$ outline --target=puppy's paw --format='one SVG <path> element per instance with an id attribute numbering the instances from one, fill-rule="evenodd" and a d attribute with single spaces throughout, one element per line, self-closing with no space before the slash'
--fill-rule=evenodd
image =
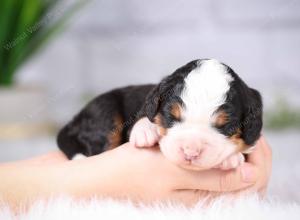
<path id="1" fill-rule="evenodd" d="M 234 154 L 229 157 L 222 162 L 218 167 L 219 168 L 223 170 L 225 170 L 234 169 L 238 167 L 244 163 L 245 159 L 244 155 L 241 153 L 238 153 Z"/>
<path id="2" fill-rule="evenodd" d="M 153 146 L 157 143 L 158 143 L 160 137 L 157 130 L 157 125 L 149 121 L 149 119 L 145 117 L 136 122 L 136 124 L 134 125 L 130 134 L 129 142 L 132 144 L 137 147 L 149 147 Z"/>

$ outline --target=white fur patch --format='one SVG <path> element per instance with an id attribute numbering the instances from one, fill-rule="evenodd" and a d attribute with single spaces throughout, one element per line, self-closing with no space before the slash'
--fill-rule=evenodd
<path id="1" fill-rule="evenodd" d="M 87 219 L 91 220 L 108 219 L 128 220 L 137 219 L 143 219 L 147 220 L 158 219 L 170 220 L 179 219 L 193 219 L 210 220 L 214 219 L 231 220 L 251 220 L 255 219 L 274 220 L 284 219 L 293 220 L 299 219 L 300 213 L 300 204 L 298 203 L 284 201 L 274 198 L 262 200 L 257 195 L 246 195 L 234 200 L 230 197 L 220 197 L 216 199 L 209 205 L 205 204 L 205 199 L 201 200 L 198 204 L 191 208 L 187 208 L 182 205 L 169 203 L 169 204 L 156 203 L 151 206 L 149 205 L 138 204 L 130 202 L 120 202 L 109 199 L 91 199 L 87 201 L 77 201 L 70 198 L 63 197 L 50 199 L 48 202 L 42 201 L 35 202 L 28 210 L 23 212 L 17 216 L 5 205 L 0 208 L 0 220 L 13 220 L 17 219 L 24 220 L 54 220 L 67 219 L 78 220 Z"/>
<path id="2" fill-rule="evenodd" d="M 82 154 L 77 154 L 73 156 L 72 160 L 80 160 L 86 158 L 86 156 Z"/>
<path id="3" fill-rule="evenodd" d="M 160 148 L 164 155 L 171 161 L 185 168 L 198 170 L 209 169 L 216 166 L 226 159 L 236 151 L 236 146 L 223 135 L 214 129 L 206 125 L 202 126 L 197 124 L 192 125 L 192 124 L 185 123 L 181 124 L 179 123 L 170 129 L 169 128 L 167 135 L 162 137 L 159 143 L 160 144 Z M 192 156 L 196 156 L 192 161 L 186 161 L 185 158 L 190 153 L 188 152 L 193 152 Z M 198 156 L 193 153 L 198 151 Z"/>
<path id="4" fill-rule="evenodd" d="M 183 91 L 181 97 L 185 105 L 185 110 L 183 113 L 184 120 L 193 121 L 198 121 L 209 122 L 206 120 L 209 120 L 217 108 L 224 103 L 226 98 L 226 94 L 230 88 L 230 83 L 233 79 L 230 74 L 228 74 L 226 66 L 225 66 L 216 60 L 212 59 L 212 60 L 199 61 L 199 67 L 195 69 L 186 77 L 185 82 L 185 86 Z"/>

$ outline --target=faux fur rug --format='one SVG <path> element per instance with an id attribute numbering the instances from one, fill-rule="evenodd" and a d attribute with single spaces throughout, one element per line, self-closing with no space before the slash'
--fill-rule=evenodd
<path id="1" fill-rule="evenodd" d="M 76 202 L 68 198 L 63 198 L 55 199 L 47 203 L 37 202 L 28 212 L 24 213 L 17 217 L 13 215 L 11 211 L 6 207 L 2 207 L 0 211 L 0 220 L 7 220 L 15 219 L 26 220 L 51 220 L 62 219 L 81 220 L 119 219 L 150 219 L 184 219 L 211 220 L 215 219 L 230 220 L 240 219 L 247 220 L 264 220 L 268 219 L 275 220 L 279 219 L 300 220 L 300 204 L 281 202 L 274 199 L 261 200 L 256 196 L 249 196 L 237 199 L 233 202 L 224 197 L 214 201 L 208 208 L 200 202 L 193 208 L 188 209 L 182 206 L 176 205 L 166 205 L 158 204 L 151 206 L 144 206 L 138 207 L 129 202 L 118 202 L 110 200 L 92 200 L 88 202 Z"/>

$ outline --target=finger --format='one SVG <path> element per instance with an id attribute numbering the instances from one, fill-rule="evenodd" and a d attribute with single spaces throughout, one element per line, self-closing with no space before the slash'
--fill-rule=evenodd
<path id="1" fill-rule="evenodd" d="M 261 142 L 262 143 L 262 147 L 264 151 L 266 164 L 268 173 L 269 173 L 269 175 L 271 174 L 272 164 L 272 150 L 270 146 L 267 142 L 265 138 L 263 136 Z"/>
<path id="2" fill-rule="evenodd" d="M 227 170 L 234 169 L 241 165 L 245 162 L 245 158 L 242 153 L 239 153 L 232 155 L 228 158 L 222 162 L 219 168 L 223 170 Z"/>
<path id="3" fill-rule="evenodd" d="M 260 138 L 255 145 L 254 149 L 252 153 L 248 154 L 247 161 L 247 162 L 252 164 L 260 168 L 264 168 L 265 166 L 265 154 L 264 150 L 262 146 L 262 139 Z"/>
<path id="4" fill-rule="evenodd" d="M 268 150 L 269 147 L 264 138 L 265 137 L 261 137 L 257 142 L 255 149 L 249 156 L 247 161 L 255 166 L 256 166 L 259 172 L 258 175 L 258 180 L 253 190 L 260 190 L 266 187 L 271 171 L 271 153 L 269 149 Z"/>
<path id="5" fill-rule="evenodd" d="M 266 191 L 267 185 L 271 175 L 272 167 L 272 151 L 269 145 L 264 137 L 262 137 L 261 140 L 261 146 L 264 152 L 265 170 L 264 177 L 264 181 L 260 186 L 260 190 Z"/>
<path id="6" fill-rule="evenodd" d="M 185 181 L 180 185 L 178 189 L 196 189 L 212 191 L 220 192 L 224 192 L 240 190 L 248 187 L 253 185 L 256 181 L 258 172 L 255 166 L 248 163 L 244 163 L 243 165 L 237 168 L 228 171 L 224 171 L 219 169 L 214 169 L 202 171 L 184 171 L 183 176 L 185 176 Z"/>

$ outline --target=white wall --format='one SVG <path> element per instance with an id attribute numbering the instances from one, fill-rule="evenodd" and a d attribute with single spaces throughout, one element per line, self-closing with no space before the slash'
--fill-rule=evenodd
<path id="1" fill-rule="evenodd" d="M 58 38 L 24 68 L 19 75 L 19 82 L 25 84 L 38 82 L 46 87 L 50 97 L 61 91 L 60 97 L 52 104 L 51 108 L 55 120 L 62 121 L 67 120 L 82 104 L 82 94 L 89 93 L 96 94 L 118 86 L 141 83 L 157 82 L 161 78 L 192 59 L 214 57 L 232 66 L 248 84 L 260 89 L 263 93 L 267 107 L 274 99 L 274 94 L 287 93 L 293 103 L 299 104 L 300 80 L 300 12 L 300 1 L 294 0 L 254 0 L 250 1 L 230 0 L 166 0 L 162 1 L 156 0 L 149 1 L 131 0 L 124 1 L 120 0 L 101 1 L 94 0 L 75 16 L 66 32 Z"/>

